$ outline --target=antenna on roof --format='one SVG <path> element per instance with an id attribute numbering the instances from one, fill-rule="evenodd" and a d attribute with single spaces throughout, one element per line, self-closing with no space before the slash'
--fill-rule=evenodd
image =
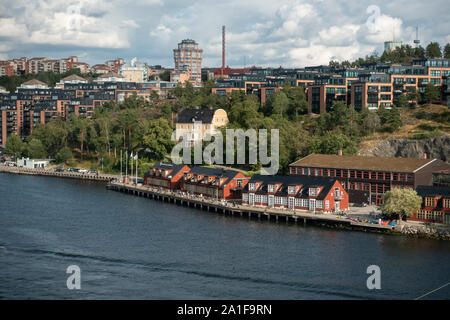
<path id="1" fill-rule="evenodd" d="M 416 48 L 420 45 L 419 34 L 419 28 L 417 25 L 416 30 L 416 39 L 414 41 L 415 46 L 416 44 Z"/>

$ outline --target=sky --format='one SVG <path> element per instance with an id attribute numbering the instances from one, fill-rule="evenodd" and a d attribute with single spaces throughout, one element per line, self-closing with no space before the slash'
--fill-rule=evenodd
<path id="1" fill-rule="evenodd" d="M 411 44 L 416 36 L 416 26 L 419 26 L 419 38 L 423 45 L 435 40 L 443 46 L 450 41 L 450 7 L 447 0 L 384 0 L 380 1 L 352 0 L 175 0 L 0 0 L 0 59 L 31 57 L 63 58 L 73 55 L 92 65 L 122 56 L 127 62 L 136 56 L 139 61 L 173 67 L 173 50 L 182 39 L 195 39 L 203 50 L 203 67 L 221 67 L 221 26 L 226 25 L 226 64 L 232 67 L 252 66 L 293 67 L 327 64 L 331 60 L 354 60 L 376 51 L 381 55 L 384 41 L 396 39 Z"/>

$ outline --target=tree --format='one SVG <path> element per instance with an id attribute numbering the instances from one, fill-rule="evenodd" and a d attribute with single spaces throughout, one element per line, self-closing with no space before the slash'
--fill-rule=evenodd
<path id="1" fill-rule="evenodd" d="M 441 50 L 440 46 L 438 42 L 431 42 L 426 48 L 426 57 L 429 59 L 437 58 L 441 58 L 442 56 Z"/>
<path id="2" fill-rule="evenodd" d="M 399 188 L 395 188 L 390 191 L 386 192 L 383 197 L 384 203 L 381 208 L 381 211 L 389 216 L 393 219 L 398 218 L 399 222 L 405 217 L 411 217 L 413 213 L 420 209 L 422 201 L 422 197 L 418 196 L 416 191 L 410 188 L 401 189 Z"/>
<path id="3" fill-rule="evenodd" d="M 428 84 L 425 89 L 424 96 L 425 100 L 429 103 L 431 103 L 440 99 L 440 91 L 439 87 L 435 86 L 432 84 Z"/>
<path id="4" fill-rule="evenodd" d="M 408 101 L 412 101 L 416 103 L 420 103 L 419 102 L 421 98 L 419 91 L 418 93 L 415 87 L 408 87 L 408 91 L 406 95 L 408 100 Z"/>
<path id="5" fill-rule="evenodd" d="M 24 146 L 23 142 L 20 137 L 19 138 L 16 134 L 12 134 L 7 138 L 5 148 L 6 155 L 7 154 L 14 157 L 15 158 L 17 158 L 21 156 L 24 148 Z"/>
<path id="6" fill-rule="evenodd" d="M 43 144 L 40 140 L 33 138 L 27 143 L 26 148 L 28 155 L 30 158 L 39 159 L 43 159 L 47 157 L 47 152 Z"/>
<path id="7" fill-rule="evenodd" d="M 369 111 L 366 107 L 362 110 L 367 110 L 361 115 L 362 117 L 362 126 L 365 131 L 365 133 L 370 133 L 374 134 L 376 130 L 380 127 L 380 122 L 381 124 L 380 118 L 377 113 Z"/>
<path id="8" fill-rule="evenodd" d="M 450 59 L 450 43 L 447 43 L 444 48 L 444 58 L 446 59 Z"/>
<path id="9" fill-rule="evenodd" d="M 154 159 L 160 160 L 164 158 L 164 156 L 170 153 L 175 143 L 171 140 L 172 130 L 167 119 L 159 118 L 161 119 L 150 120 L 143 124 L 142 149 L 147 150 Z"/>
<path id="10" fill-rule="evenodd" d="M 66 147 L 64 147 L 57 153 L 55 159 L 57 163 L 65 163 L 67 164 L 72 158 L 73 160 L 73 155 L 70 148 Z"/>
<path id="11" fill-rule="evenodd" d="M 408 97 L 407 99 L 406 95 L 402 94 L 399 96 L 398 103 L 398 108 L 402 108 L 404 109 L 408 107 Z"/>
<path id="12" fill-rule="evenodd" d="M 274 114 L 278 114 L 282 117 L 285 112 L 289 104 L 289 100 L 285 93 L 283 92 L 279 92 L 275 94 L 274 93 L 274 98 L 272 104 L 272 111 Z"/>
<path id="13" fill-rule="evenodd" d="M 337 154 L 338 150 L 343 150 L 343 154 L 356 154 L 357 150 L 355 142 L 345 135 L 341 133 L 337 134 L 328 131 L 325 135 L 319 138 L 315 138 L 311 144 L 309 151 L 309 153 L 333 154 Z"/>

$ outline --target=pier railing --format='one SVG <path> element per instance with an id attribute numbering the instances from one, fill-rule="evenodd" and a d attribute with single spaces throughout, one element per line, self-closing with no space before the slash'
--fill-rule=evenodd
<path id="1" fill-rule="evenodd" d="M 175 203 L 184 204 L 198 208 L 217 211 L 251 217 L 253 216 L 264 217 L 269 220 L 274 219 L 274 220 L 285 219 L 286 221 L 303 221 L 305 224 L 307 220 L 318 222 L 340 224 L 358 228 L 384 231 L 393 230 L 394 226 L 367 223 L 347 219 L 334 213 L 320 213 L 303 210 L 261 207 L 241 204 L 237 201 L 228 201 L 210 198 L 202 197 L 179 191 L 173 191 L 141 184 L 137 184 L 122 183 L 118 181 L 111 181 L 107 187 L 109 189 L 135 195 L 155 199 L 164 200 Z"/>

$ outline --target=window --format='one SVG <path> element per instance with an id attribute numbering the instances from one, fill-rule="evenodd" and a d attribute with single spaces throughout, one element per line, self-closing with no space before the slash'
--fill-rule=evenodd
<path id="1" fill-rule="evenodd" d="M 435 78 L 431 78 L 430 81 L 431 84 L 436 85 L 440 85 L 441 81 L 441 79 Z"/>
<path id="2" fill-rule="evenodd" d="M 288 193 L 290 194 L 294 194 L 295 192 L 295 186 L 289 186 L 288 189 Z"/>
<path id="3" fill-rule="evenodd" d="M 329 209 L 329 200 L 325 200 L 325 209 Z"/>
<path id="4" fill-rule="evenodd" d="M 309 191 L 309 195 L 312 196 L 316 196 L 316 188 L 310 188 Z"/>
<path id="5" fill-rule="evenodd" d="M 450 208 L 450 198 L 447 198 L 443 200 L 443 207 L 446 208 Z"/>
<path id="6" fill-rule="evenodd" d="M 249 189 L 250 191 L 254 191 L 255 189 L 255 185 L 256 184 L 253 183 L 249 184 Z"/>
<path id="7" fill-rule="evenodd" d="M 434 199 L 430 197 L 426 197 L 425 201 L 425 205 L 428 207 L 434 207 Z"/>
<path id="8" fill-rule="evenodd" d="M 439 70 L 430 70 L 430 76 L 432 76 L 436 77 L 441 76 L 441 71 Z"/>
<path id="9" fill-rule="evenodd" d="M 275 188 L 273 184 L 269 184 L 268 187 L 268 192 L 269 192 L 273 193 L 275 190 Z"/>

